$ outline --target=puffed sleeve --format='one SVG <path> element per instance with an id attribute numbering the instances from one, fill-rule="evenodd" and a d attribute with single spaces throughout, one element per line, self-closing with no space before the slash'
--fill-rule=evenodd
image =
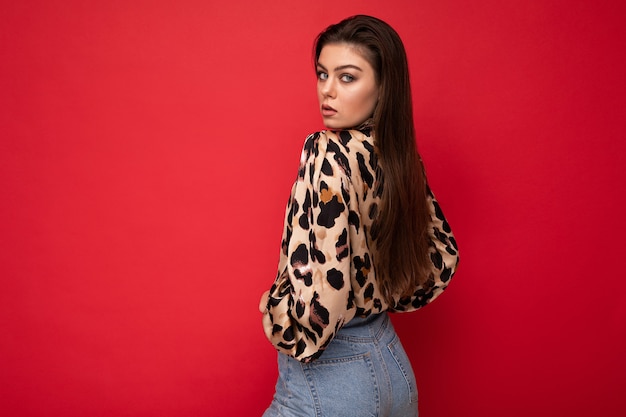
<path id="1" fill-rule="evenodd" d="M 271 288 L 263 321 L 266 336 L 278 350 L 303 362 L 308 362 L 319 357 L 341 326 L 351 320 L 355 313 L 355 306 L 349 306 L 351 296 L 349 246 L 349 232 L 349 210 L 346 200 L 350 198 L 350 179 L 347 174 L 346 155 L 338 151 L 339 147 L 331 146 L 335 150 L 330 152 L 326 135 L 321 132 L 308 136 L 304 146 L 297 180 L 294 185 L 286 212 L 281 254 L 277 277 Z"/>
<path id="2" fill-rule="evenodd" d="M 425 306 L 441 295 L 448 286 L 458 266 L 459 258 L 457 243 L 448 222 L 445 217 L 437 200 L 428 186 L 427 191 L 427 199 L 431 219 L 428 230 L 430 243 L 429 252 L 430 263 L 428 267 L 429 271 L 426 283 L 418 287 L 412 296 L 399 299 L 390 311 L 401 312 L 414 311 Z"/>

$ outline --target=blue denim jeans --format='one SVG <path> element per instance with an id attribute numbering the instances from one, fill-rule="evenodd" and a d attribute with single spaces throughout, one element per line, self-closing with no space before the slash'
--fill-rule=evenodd
<path id="1" fill-rule="evenodd" d="M 270 406 L 262 416 L 266 417 L 302 417 L 306 416 L 331 417 L 396 417 L 418 417 L 417 392 L 415 378 L 408 358 L 386 312 L 363 319 L 354 319 L 341 329 L 318 360 L 305 364 L 283 354 L 278 353 L 278 362 L 279 374 L 274 397 Z"/>

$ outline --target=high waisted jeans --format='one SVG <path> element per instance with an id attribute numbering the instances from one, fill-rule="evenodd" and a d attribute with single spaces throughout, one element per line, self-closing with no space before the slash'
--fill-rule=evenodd
<path id="1" fill-rule="evenodd" d="M 278 354 L 279 375 L 273 400 L 263 417 L 306 417 L 310 416 L 327 417 L 417 417 L 417 392 L 415 378 L 408 358 L 386 312 L 363 319 L 354 319 L 341 329 L 318 360 L 305 364 L 283 354 Z"/>

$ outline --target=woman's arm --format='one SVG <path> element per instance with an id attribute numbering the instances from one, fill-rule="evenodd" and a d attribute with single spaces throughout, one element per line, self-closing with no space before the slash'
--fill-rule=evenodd
<path id="1" fill-rule="evenodd" d="M 324 133 L 309 136 L 305 144 L 297 181 L 294 187 L 285 218 L 285 228 L 282 245 L 283 249 L 277 277 L 269 292 L 267 303 L 259 308 L 264 310 L 263 322 L 267 337 L 278 350 L 304 362 L 312 361 L 320 355 L 339 329 L 355 315 L 355 307 L 349 307 L 351 294 L 350 273 L 350 260 L 345 249 L 349 243 L 349 209 L 346 203 L 346 197 L 349 193 L 350 181 L 344 170 L 337 162 L 336 153 L 327 150 L 328 139 Z"/>
<path id="2" fill-rule="evenodd" d="M 411 297 L 400 298 L 392 310 L 398 312 L 413 311 L 423 307 L 436 299 L 446 289 L 457 269 L 459 258 L 457 244 L 449 224 L 444 216 L 440 206 L 429 187 L 427 193 L 431 219 L 428 232 L 430 240 L 430 262 L 428 276 L 425 284 L 418 287 Z"/>

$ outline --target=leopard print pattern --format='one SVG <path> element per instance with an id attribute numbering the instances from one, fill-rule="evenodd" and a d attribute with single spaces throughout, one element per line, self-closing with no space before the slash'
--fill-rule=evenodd
<path id="1" fill-rule="evenodd" d="M 438 203 L 429 188 L 428 199 L 431 210 L 430 246 L 431 270 L 426 284 L 417 288 L 410 297 L 394 298 L 394 305 L 387 305 L 378 287 L 372 261 L 371 226 L 377 215 L 381 188 L 376 175 L 378 166 L 371 129 L 365 128 L 360 130 L 322 131 L 309 135 L 304 144 L 298 173 L 286 210 L 278 272 L 271 289 L 263 319 L 264 330 L 269 340 L 278 350 L 303 362 L 309 362 L 319 357 L 341 327 L 355 317 L 364 317 L 385 311 L 398 312 L 414 311 L 433 301 L 445 290 L 455 272 L 459 259 L 456 241 Z"/>

